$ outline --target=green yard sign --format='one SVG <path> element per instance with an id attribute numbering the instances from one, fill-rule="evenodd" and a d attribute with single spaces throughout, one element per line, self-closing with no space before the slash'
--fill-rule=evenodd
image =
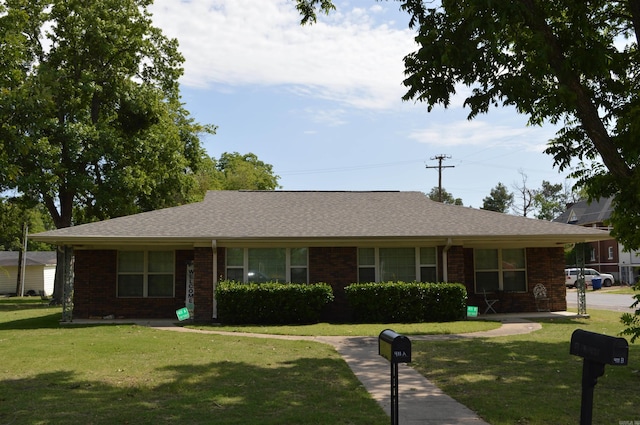
<path id="1" fill-rule="evenodd" d="M 478 307 L 476 306 L 468 306 L 467 309 L 467 317 L 477 317 L 478 315 Z"/>
<path id="2" fill-rule="evenodd" d="M 179 321 L 182 321 L 190 318 L 190 316 L 189 309 L 185 307 L 186 308 L 183 308 L 176 310 L 176 314 Z"/>

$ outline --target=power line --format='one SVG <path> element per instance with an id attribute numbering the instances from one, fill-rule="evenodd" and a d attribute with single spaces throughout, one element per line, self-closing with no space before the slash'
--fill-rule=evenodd
<path id="1" fill-rule="evenodd" d="M 455 168 L 455 166 L 446 166 L 442 165 L 443 160 L 452 158 L 451 157 L 443 154 L 441 154 L 429 159 L 434 160 L 438 160 L 438 166 L 425 166 L 426 169 L 433 168 L 438 168 L 438 198 L 439 202 L 443 202 L 442 191 L 442 168 Z"/>

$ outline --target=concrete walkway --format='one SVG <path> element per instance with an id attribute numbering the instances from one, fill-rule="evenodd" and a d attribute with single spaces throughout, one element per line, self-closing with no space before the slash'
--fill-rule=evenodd
<path id="1" fill-rule="evenodd" d="M 133 323 L 162 330 L 197 333 L 203 333 L 250 337 L 316 341 L 332 345 L 345 361 L 367 390 L 389 416 L 391 412 L 390 379 L 390 364 L 378 354 L 377 337 L 334 337 L 330 336 L 316 337 L 271 335 L 192 329 L 183 327 L 169 321 L 100 320 L 99 323 Z M 468 408 L 445 394 L 427 379 L 408 365 L 402 364 L 398 366 L 398 412 L 400 425 L 489 425 Z M 513 314 L 483 316 L 483 318 L 502 322 L 501 327 L 488 331 L 455 335 L 436 335 L 408 336 L 413 341 L 458 339 L 465 338 L 481 338 L 525 334 L 541 329 L 541 324 L 530 321 L 539 318 L 557 318 L 576 317 L 576 313 L 558 312 L 511 315 Z M 72 323 L 97 323 L 94 321 L 75 321 Z"/>

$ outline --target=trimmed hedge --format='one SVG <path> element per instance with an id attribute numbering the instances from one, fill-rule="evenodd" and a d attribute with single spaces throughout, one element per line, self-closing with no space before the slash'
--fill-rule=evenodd
<path id="1" fill-rule="evenodd" d="M 324 283 L 310 284 L 266 283 L 255 283 L 247 284 L 230 281 L 221 281 L 217 286 L 216 293 L 218 317 L 223 323 L 236 324 L 287 324 L 318 323 L 323 307 L 334 299 L 331 286 Z"/>
<path id="2" fill-rule="evenodd" d="M 420 322 L 438 322 L 459 320 L 466 318 L 466 311 L 467 293 L 464 285 L 452 283 L 383 282 L 381 283 L 363 283 L 351 284 L 345 288 L 346 297 L 353 310 L 355 318 L 358 322 L 384 323 L 399 322 L 403 323 Z"/>

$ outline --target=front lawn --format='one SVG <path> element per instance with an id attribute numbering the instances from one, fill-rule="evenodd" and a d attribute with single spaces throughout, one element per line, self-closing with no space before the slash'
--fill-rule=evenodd
<path id="1" fill-rule="evenodd" d="M 441 341 L 413 342 L 413 366 L 446 393 L 475 411 L 488 422 L 494 425 L 524 424 L 529 425 L 572 425 L 580 422 L 582 359 L 569 354 L 571 333 L 578 328 L 617 337 L 622 328 L 619 313 L 590 309 L 591 319 L 542 320 L 543 329 L 529 334 L 506 337 Z M 629 346 L 628 366 L 606 366 L 604 376 L 600 377 L 594 391 L 593 424 L 603 424 L 640 423 L 640 348 L 637 343 Z"/>
<path id="2" fill-rule="evenodd" d="M 54 424 L 58 425 L 169 424 L 351 424 L 355 425 L 388 424 L 389 418 L 369 395 L 332 347 L 324 344 L 305 341 L 289 341 L 163 331 L 134 325 L 59 326 L 60 309 L 47 307 L 36 301 L 1 299 L 0 304 L 0 349 L 2 361 L 0 369 L 0 424 Z"/>
<path id="3" fill-rule="evenodd" d="M 132 325 L 59 325 L 60 309 L 44 306 L 39 299 L 11 299 L 0 299 L 0 349 L 3 357 L 0 372 L 0 424 L 159 424 L 163 423 L 214 424 L 387 424 L 390 420 L 361 385 L 332 347 L 316 342 L 253 338 L 243 336 L 170 332 Z M 480 414 L 486 421 L 494 425 L 578 424 L 580 408 L 582 359 L 569 354 L 570 333 L 579 328 L 615 336 L 622 329 L 618 313 L 591 309 L 591 319 L 557 319 L 543 321 L 543 329 L 526 335 L 491 338 L 412 341 L 413 366 L 449 395 Z M 607 366 L 595 389 L 593 424 L 616 424 L 640 421 L 640 351 L 636 343 L 629 348 L 629 366 Z M 459 333 L 497 327 L 493 322 L 469 321 L 440 324 L 338 325 L 323 324 L 289 327 L 206 328 L 211 329 L 281 334 L 312 335 L 377 335 L 384 326 L 409 335 L 424 333 Z"/>

